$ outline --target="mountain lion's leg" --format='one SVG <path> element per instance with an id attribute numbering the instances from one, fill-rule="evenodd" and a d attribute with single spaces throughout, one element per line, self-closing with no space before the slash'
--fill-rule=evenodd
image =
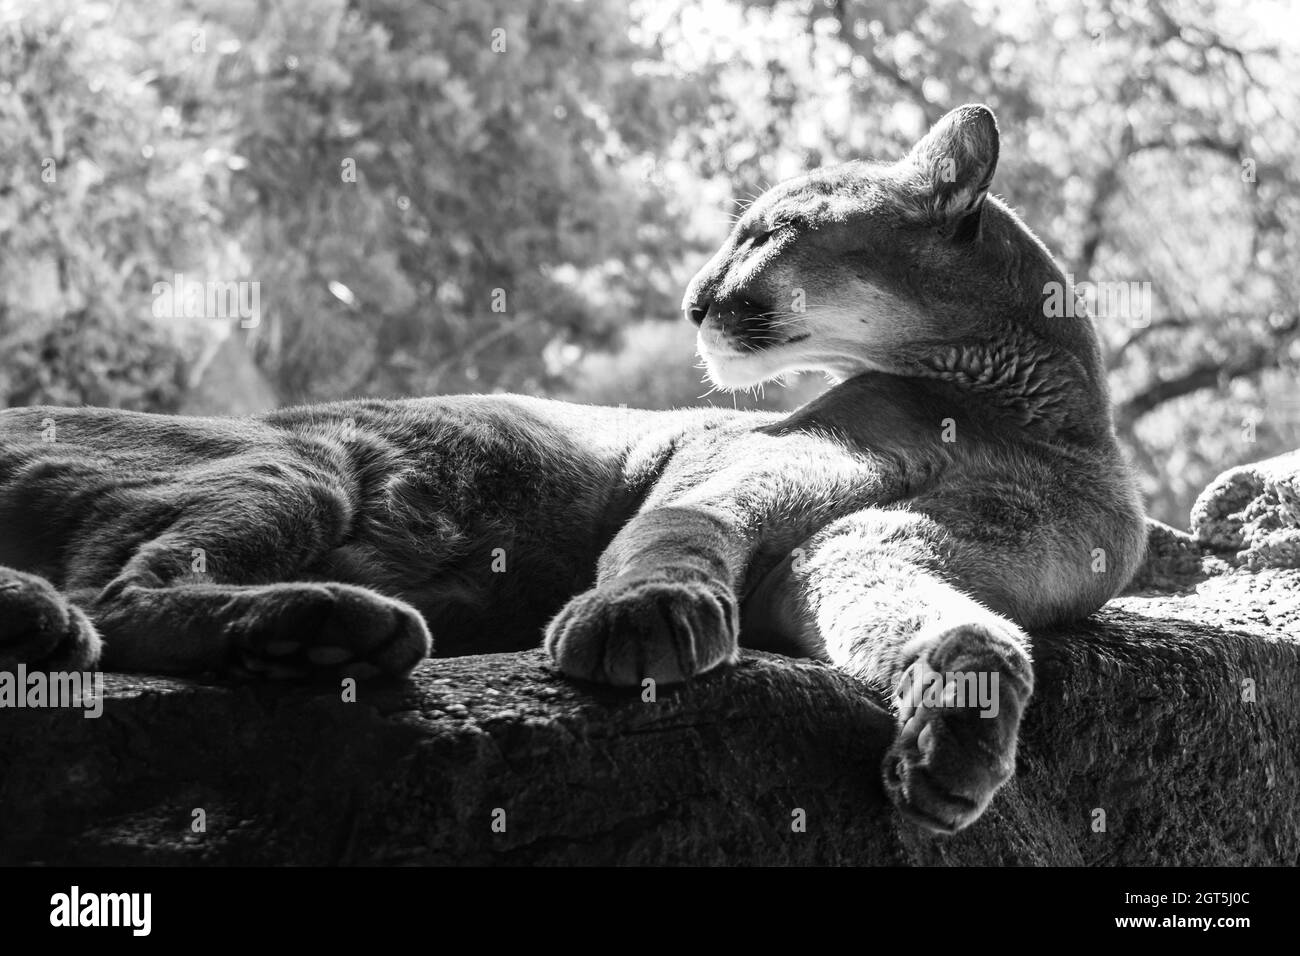
<path id="1" fill-rule="evenodd" d="M 94 662 L 95 630 L 103 637 L 103 666 L 109 669 L 183 673 L 206 670 L 291 678 L 321 671 L 362 677 L 406 672 L 430 651 L 430 636 L 421 615 L 408 604 L 361 587 L 337 583 L 288 583 L 315 559 L 339 542 L 346 519 L 346 508 L 332 497 L 279 491 L 245 481 L 232 483 L 221 501 L 194 503 L 164 531 L 138 545 L 113 580 L 101 589 L 72 563 L 66 597 L 33 575 L 0 568 L 0 663 L 21 661 L 55 670 L 55 664 L 86 665 Z M 139 522 L 147 527 L 151 516 L 141 513 Z"/>
<path id="2" fill-rule="evenodd" d="M 1018 725 L 1034 686 L 1028 641 L 1024 630 L 989 606 L 1007 606 L 997 594 L 1009 577 L 1030 593 L 1041 583 L 1044 567 L 1027 568 L 1026 559 L 993 541 L 957 535 L 927 515 L 902 510 L 870 510 L 844 518 L 819 532 L 767 581 L 757 611 L 787 635 L 797 635 L 805 650 L 824 658 L 890 696 L 899 729 L 883 765 L 886 788 L 902 812 L 925 828 L 952 833 L 977 819 L 997 790 L 1014 774 Z"/>
<path id="3" fill-rule="evenodd" d="M 740 536 L 715 514 L 704 508 L 661 506 L 631 518 L 600 557 L 596 587 L 572 599 L 547 627 L 546 646 L 563 671 L 571 676 L 619 685 L 637 685 L 647 677 L 663 683 L 676 683 L 736 659 L 739 618 L 734 586 L 741 553 Z"/>
<path id="4" fill-rule="evenodd" d="M 292 583 L 251 586 L 173 583 L 154 587 L 130 583 L 110 596 L 93 599 L 87 608 L 105 640 L 104 667 L 113 670 L 183 673 L 209 670 L 241 676 L 298 678 L 320 673 L 366 678 L 382 674 L 399 675 L 410 671 L 431 649 L 431 638 L 422 616 L 410 605 L 362 587 L 338 583 Z"/>

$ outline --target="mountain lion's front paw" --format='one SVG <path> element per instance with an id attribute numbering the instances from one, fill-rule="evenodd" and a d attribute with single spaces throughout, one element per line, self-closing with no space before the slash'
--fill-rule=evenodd
<path id="1" fill-rule="evenodd" d="M 100 658 L 101 642 L 98 633 L 82 611 L 57 592 L 52 584 L 42 578 L 7 568 L 0 568 L 0 670 L 10 671 L 20 663 L 47 671 L 83 670 L 94 666 Z"/>
<path id="2" fill-rule="evenodd" d="M 571 676 L 620 686 L 636 686 L 646 677 L 665 684 L 677 683 L 737 659 L 738 607 L 733 594 L 726 586 L 690 581 L 641 580 L 598 587 L 576 597 L 553 619 L 547 630 L 546 647 L 562 670 Z"/>
<path id="3" fill-rule="evenodd" d="M 969 825 L 980 816 L 997 790 L 1014 774 L 1018 724 L 1032 691 L 1033 677 L 1029 660 L 1016 642 L 988 624 L 956 626 L 922 642 L 921 652 L 899 681 L 895 696 L 900 730 L 884 761 L 885 787 L 904 816 L 929 830 L 949 835 Z"/>

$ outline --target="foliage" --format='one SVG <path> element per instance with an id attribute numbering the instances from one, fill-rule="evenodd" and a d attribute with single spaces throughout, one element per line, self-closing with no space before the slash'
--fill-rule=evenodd
<path id="1" fill-rule="evenodd" d="M 123 22 L 111 18 L 108 6 L 50 3 L 20 20 L 0 6 L 0 137 L 6 167 L 0 186 L 0 400 L 7 404 L 84 402 L 142 408 L 170 408 L 178 401 L 185 334 L 152 324 L 148 292 L 169 255 L 210 242 L 211 215 L 203 198 L 203 168 L 167 126 L 165 112 L 150 78 L 148 53 L 122 36 Z M 136 27 L 144 30 L 144 15 L 136 14 Z"/>

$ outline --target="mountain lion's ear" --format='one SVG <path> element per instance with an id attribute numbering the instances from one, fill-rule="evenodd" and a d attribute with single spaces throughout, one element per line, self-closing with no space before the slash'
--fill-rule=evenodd
<path id="1" fill-rule="evenodd" d="M 971 238 L 978 234 L 982 207 L 993 177 L 999 153 L 999 132 L 995 116 L 988 107 L 981 105 L 964 105 L 945 115 L 910 152 L 907 159 L 918 174 L 928 211 L 943 224 L 951 227 L 957 238 Z"/>

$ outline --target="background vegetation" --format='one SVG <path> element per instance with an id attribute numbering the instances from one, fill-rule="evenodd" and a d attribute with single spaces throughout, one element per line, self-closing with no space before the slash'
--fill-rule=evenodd
<path id="1" fill-rule="evenodd" d="M 1192 495 L 1221 468 L 1300 445 L 1300 188 L 1300 15 L 1285 2 L 990 0 L 655 0 L 629 5 L 620 0 L 0 0 L 0 405 L 83 402 L 154 410 L 232 412 L 332 397 L 510 390 L 592 401 L 663 407 L 700 401 L 795 405 L 823 386 L 816 379 L 754 397 L 703 396 L 689 329 L 677 317 L 682 287 L 724 233 L 734 202 L 803 169 L 858 155 L 893 158 L 949 107 L 978 99 L 997 109 L 1005 137 L 996 190 L 1016 207 L 1078 280 L 1153 283 L 1152 322 L 1100 318 L 1121 429 L 1155 516 L 1183 525 Z M 260 282 L 259 324 L 153 316 L 154 284 L 174 277 Z"/>

